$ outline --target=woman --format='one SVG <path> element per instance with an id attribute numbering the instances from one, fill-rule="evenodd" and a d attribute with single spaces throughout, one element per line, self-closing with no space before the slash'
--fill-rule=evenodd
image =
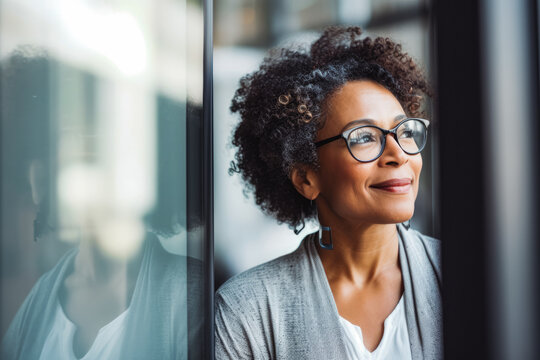
<path id="1" fill-rule="evenodd" d="M 253 191 L 257 202 L 266 212 L 300 230 L 307 219 L 318 219 L 322 230 L 306 237 L 296 251 L 234 277 L 220 288 L 216 296 L 216 358 L 224 359 L 442 359 L 440 243 L 401 224 L 412 218 L 422 164 L 420 152 L 425 145 L 428 121 L 421 118 L 423 95 L 429 95 L 428 85 L 417 65 L 391 39 L 360 39 L 360 28 L 328 28 L 308 51 L 282 50 L 278 56 L 266 58 L 259 70 L 243 78 L 233 100 L 231 111 L 240 113 L 241 121 L 234 134 L 233 143 L 238 149 L 235 168 Z"/>

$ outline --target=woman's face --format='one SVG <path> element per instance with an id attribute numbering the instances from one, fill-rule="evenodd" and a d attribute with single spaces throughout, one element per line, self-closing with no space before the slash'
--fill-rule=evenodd
<path id="1" fill-rule="evenodd" d="M 385 224 L 402 222 L 412 218 L 422 164 L 421 154 L 407 155 L 399 146 L 392 134 L 386 136 L 386 146 L 381 156 L 372 162 L 364 163 L 359 162 L 352 157 L 344 140 L 339 140 L 326 144 L 318 149 L 320 168 L 317 174 L 320 192 L 317 201 L 320 216 L 325 217 L 324 221 L 330 221 L 330 217 L 357 223 Z M 353 81 L 346 84 L 328 101 L 326 123 L 317 136 L 317 141 L 332 137 L 348 129 L 365 123 L 357 120 L 368 119 L 375 125 L 385 129 L 390 129 L 396 126 L 406 115 L 400 103 L 389 90 L 372 81 Z M 394 183 L 381 184 L 392 180 Z"/>

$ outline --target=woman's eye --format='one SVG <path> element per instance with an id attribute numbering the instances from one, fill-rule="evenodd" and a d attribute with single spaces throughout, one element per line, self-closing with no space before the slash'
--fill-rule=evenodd
<path id="1" fill-rule="evenodd" d="M 360 145 L 369 143 L 376 142 L 376 139 L 374 135 L 370 133 L 363 133 L 365 134 L 360 134 L 353 137 L 351 137 L 350 142 L 351 145 Z"/>
<path id="2" fill-rule="evenodd" d="M 414 131 L 411 129 L 406 129 L 402 131 L 399 137 L 402 138 L 413 138 L 414 136 Z"/>

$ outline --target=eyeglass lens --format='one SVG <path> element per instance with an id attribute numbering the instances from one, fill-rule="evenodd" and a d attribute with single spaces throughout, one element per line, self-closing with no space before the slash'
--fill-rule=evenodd
<path id="1" fill-rule="evenodd" d="M 384 134 L 379 128 L 367 125 L 354 130 L 350 133 L 347 141 L 350 151 L 355 158 L 360 161 L 367 162 L 375 159 L 381 154 L 383 150 Z M 396 130 L 397 140 L 403 151 L 411 155 L 418 153 L 422 150 L 425 145 L 427 136 L 427 130 L 424 124 L 420 121 L 415 119 L 404 121 Z"/>

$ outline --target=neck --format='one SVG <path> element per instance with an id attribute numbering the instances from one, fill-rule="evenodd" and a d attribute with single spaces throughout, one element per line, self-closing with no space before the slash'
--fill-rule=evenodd
<path id="1" fill-rule="evenodd" d="M 119 281 L 124 282 L 137 274 L 137 270 L 141 261 L 140 253 L 129 259 L 117 259 L 107 255 L 99 247 L 97 240 L 87 236 L 82 239 L 79 247 L 79 251 L 74 262 L 74 274 L 80 279 L 90 283 L 115 283 Z"/>
<path id="2" fill-rule="evenodd" d="M 342 223 L 337 226 L 331 226 L 334 249 L 329 251 L 318 247 L 318 251 L 329 281 L 340 279 L 346 279 L 360 285 L 370 281 L 386 270 L 392 268 L 399 267 L 397 228 L 395 224 L 346 224 Z"/>

